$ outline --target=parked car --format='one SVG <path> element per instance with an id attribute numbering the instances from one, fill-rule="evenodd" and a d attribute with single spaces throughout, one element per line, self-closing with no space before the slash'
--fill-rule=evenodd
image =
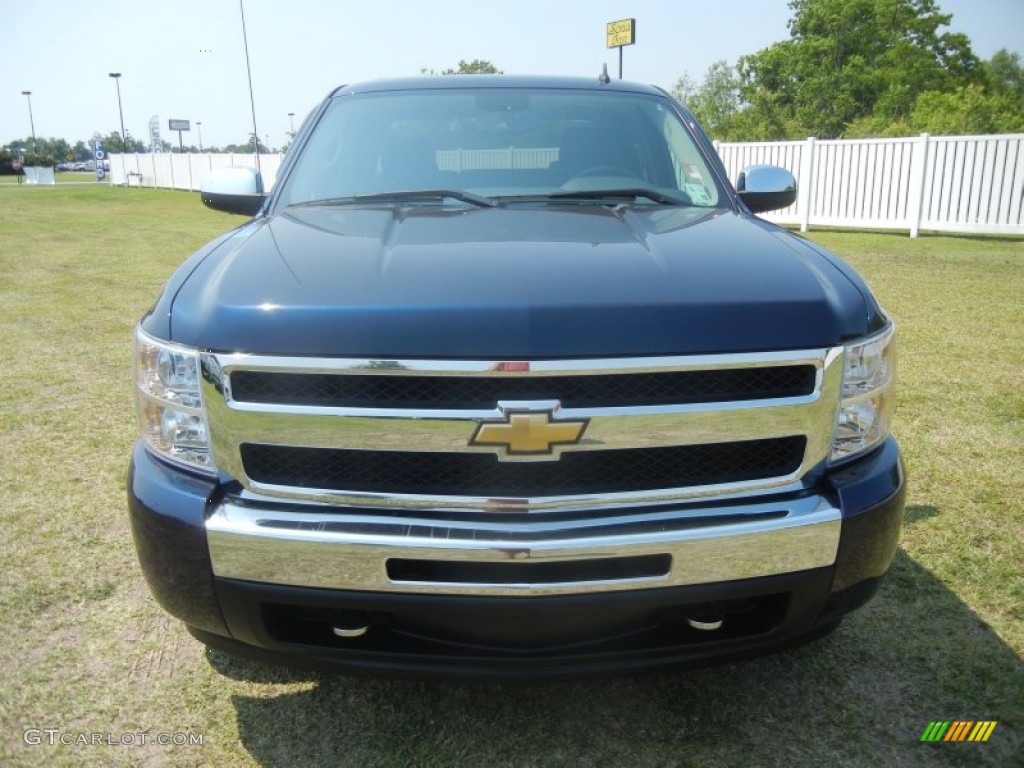
<path id="1" fill-rule="evenodd" d="M 157 600 L 207 645 L 268 660 L 364 672 L 513 677 L 559 676 L 708 661 L 777 650 L 827 633 L 874 593 L 895 552 L 904 502 L 904 470 L 890 429 L 894 380 L 894 324 L 853 269 L 819 246 L 755 217 L 758 212 L 791 205 L 797 193 L 793 175 L 777 167 L 747 167 L 733 186 L 694 116 L 662 90 L 619 81 L 478 76 L 387 81 L 338 88 L 306 120 L 269 191 L 252 168 L 214 170 L 201 186 L 206 205 L 251 217 L 183 262 L 134 337 L 139 434 L 127 487 L 131 522 L 142 569 Z"/>

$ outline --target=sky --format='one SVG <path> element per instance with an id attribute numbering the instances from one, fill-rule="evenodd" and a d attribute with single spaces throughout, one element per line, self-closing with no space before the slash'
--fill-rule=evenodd
<path id="1" fill-rule="evenodd" d="M 489 60 L 506 73 L 596 76 L 605 62 L 613 78 L 618 74 L 618 50 L 605 48 L 605 23 L 629 17 L 636 18 L 636 44 L 623 49 L 624 78 L 670 88 L 684 72 L 699 83 L 710 64 L 722 59 L 730 62 L 788 37 L 790 12 L 786 0 L 731 0 L 715 3 L 692 0 L 517 0 L 500 4 L 469 0 L 358 0 L 243 0 L 251 64 L 258 133 L 265 144 L 277 148 L 318 102 L 338 85 L 385 77 L 416 76 L 425 68 L 439 71 L 476 58 Z M 147 142 L 150 117 L 158 115 L 163 139 L 176 143 L 179 135 L 168 130 L 168 118 L 192 121 L 184 143 L 209 145 L 244 144 L 253 130 L 239 0 L 0 0 L 5 42 L 0 48 L 0 145 L 31 135 L 27 89 L 37 136 L 87 140 L 94 133 L 119 132 L 118 96 L 111 72 L 118 72 L 127 134 Z M 1024 55 L 1024 0 L 937 0 L 942 11 L 954 14 L 950 29 L 969 35 L 975 54 L 984 59 L 1003 47 Z"/>

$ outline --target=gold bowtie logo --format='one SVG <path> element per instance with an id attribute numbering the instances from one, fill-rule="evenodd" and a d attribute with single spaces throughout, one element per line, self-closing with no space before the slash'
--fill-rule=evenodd
<path id="1" fill-rule="evenodd" d="M 588 424 L 588 420 L 552 420 L 552 411 L 538 412 L 507 412 L 505 422 L 481 422 L 469 442 L 475 446 L 497 446 L 505 448 L 505 456 L 551 456 L 557 458 L 554 453 L 555 446 L 579 443 Z"/>

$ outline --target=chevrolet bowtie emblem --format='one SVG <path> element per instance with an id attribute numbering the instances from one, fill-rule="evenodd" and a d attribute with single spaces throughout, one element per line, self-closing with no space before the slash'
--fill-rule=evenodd
<path id="1" fill-rule="evenodd" d="M 501 422 L 481 422 L 469 442 L 472 446 L 496 446 L 505 448 L 498 458 L 508 457 L 559 458 L 554 450 L 556 446 L 575 444 L 579 442 L 588 424 L 588 420 L 552 420 L 555 409 L 548 409 L 543 411 L 503 409 L 505 413 L 505 420 Z"/>

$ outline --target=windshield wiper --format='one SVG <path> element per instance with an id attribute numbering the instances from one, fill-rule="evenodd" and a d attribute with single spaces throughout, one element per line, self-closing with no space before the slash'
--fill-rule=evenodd
<path id="1" fill-rule="evenodd" d="M 687 197 L 668 194 L 652 188 L 631 187 L 593 190 L 578 190 L 558 192 L 554 192 L 544 196 L 546 199 L 559 200 L 590 200 L 615 202 L 623 200 L 633 200 L 646 199 L 659 204 L 682 206 L 689 206 L 693 204 Z"/>
<path id="2" fill-rule="evenodd" d="M 288 207 L 301 207 L 324 206 L 354 204 L 378 202 L 423 202 L 442 201 L 446 199 L 453 199 L 479 207 L 496 207 L 500 203 L 490 198 L 461 190 L 453 189 L 429 189 L 421 190 L 395 191 L 311 200 L 293 204 Z"/>

